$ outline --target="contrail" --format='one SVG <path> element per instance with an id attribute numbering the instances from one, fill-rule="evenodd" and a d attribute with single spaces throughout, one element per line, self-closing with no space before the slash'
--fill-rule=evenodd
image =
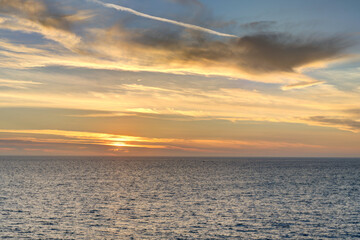
<path id="1" fill-rule="evenodd" d="M 168 23 L 180 26 L 187 28 L 204 32 L 220 36 L 227 37 L 238 38 L 238 36 L 219 32 L 213 30 L 198 26 L 177 21 L 160 17 L 153 16 L 145 13 L 139 12 L 130 8 L 125 7 L 118 5 L 109 3 L 105 3 L 98 0 L 89 0 L 91 1 L 99 4 L 105 7 L 115 9 L 119 11 L 124 11 L 142 17 L 154 20 Z"/>

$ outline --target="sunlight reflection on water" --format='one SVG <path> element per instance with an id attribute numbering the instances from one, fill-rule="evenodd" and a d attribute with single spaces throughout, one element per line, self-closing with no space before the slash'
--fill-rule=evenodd
<path id="1" fill-rule="evenodd" d="M 0 157 L 0 238 L 63 239 L 219 239 L 223 238 L 232 239 L 268 239 L 291 238 L 295 239 L 332 238 L 360 238 L 360 197 L 358 183 L 360 179 L 360 160 L 342 159 L 264 159 L 250 158 L 135 158 L 33 157 Z"/>

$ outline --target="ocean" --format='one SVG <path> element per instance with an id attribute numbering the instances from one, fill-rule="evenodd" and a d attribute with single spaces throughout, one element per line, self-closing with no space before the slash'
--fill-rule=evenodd
<path id="1" fill-rule="evenodd" d="M 0 238 L 9 239 L 287 239 L 360 239 L 360 159 L 320 158 L 219 158 L 143 157 L 11 157 L 0 156 Z"/>

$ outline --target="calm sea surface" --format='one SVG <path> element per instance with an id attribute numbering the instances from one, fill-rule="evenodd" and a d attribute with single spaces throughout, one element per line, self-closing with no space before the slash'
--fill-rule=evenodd
<path id="1" fill-rule="evenodd" d="M 353 239 L 360 238 L 360 159 L 309 159 L 214 158 L 107 158 L 95 157 L 91 158 L 79 157 L 0 157 L 0 238 L 19 239 L 225 239 L 328 239 Z"/>

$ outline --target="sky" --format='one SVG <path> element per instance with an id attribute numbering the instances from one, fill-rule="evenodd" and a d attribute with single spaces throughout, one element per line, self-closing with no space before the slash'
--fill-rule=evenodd
<path id="1" fill-rule="evenodd" d="M 354 0 L 250 0 L 76 0 L 0 0 L 0 155 L 88 155 L 111 156 L 231 156 L 308 157 L 360 157 L 360 1 Z"/>

